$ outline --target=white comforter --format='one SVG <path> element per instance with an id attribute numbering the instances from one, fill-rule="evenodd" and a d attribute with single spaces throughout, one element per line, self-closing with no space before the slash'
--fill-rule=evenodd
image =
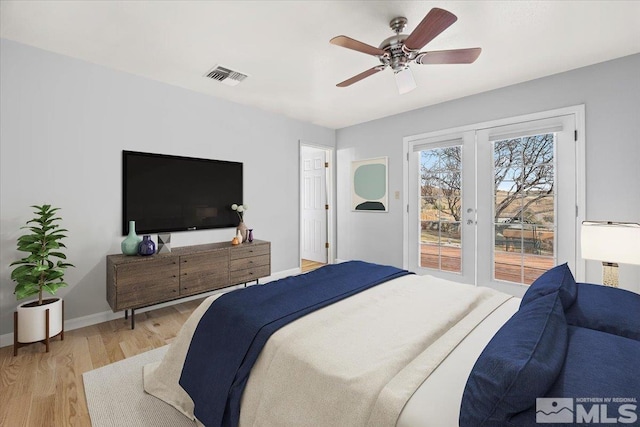
<path id="1" fill-rule="evenodd" d="M 487 288 L 472 287 L 430 277 L 410 275 L 380 285 L 310 314 L 280 329 L 270 338 L 253 368 L 242 399 L 240 426 L 394 426 L 404 406 L 415 391 L 461 341 L 485 318 L 510 297 Z M 216 296 L 206 299 L 189 320 L 161 363 L 145 367 L 145 390 L 175 406 L 186 415 L 193 419 L 193 403 L 177 384 L 188 346 L 198 320 Z"/>

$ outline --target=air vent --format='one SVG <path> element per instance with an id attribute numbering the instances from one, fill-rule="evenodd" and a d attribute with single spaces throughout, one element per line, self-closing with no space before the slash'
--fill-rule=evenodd
<path id="1" fill-rule="evenodd" d="M 232 86 L 236 86 L 246 78 L 249 77 L 242 73 L 217 65 L 210 71 L 204 76 L 206 77 L 215 80 L 227 85 Z"/>

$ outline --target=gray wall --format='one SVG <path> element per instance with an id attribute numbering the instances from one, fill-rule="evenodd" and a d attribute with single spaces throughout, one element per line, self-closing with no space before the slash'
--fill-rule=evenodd
<path id="1" fill-rule="evenodd" d="M 403 158 L 403 137 L 438 130 L 547 110 L 582 104 L 586 105 L 586 219 L 640 222 L 640 53 L 599 64 L 483 93 L 342 129 L 337 132 L 338 259 L 360 259 L 402 266 L 403 258 L 403 214 L 402 197 L 397 201 L 393 192 L 402 190 Z M 361 213 L 351 212 L 349 208 L 350 187 L 349 170 L 351 161 L 380 156 L 389 156 L 389 172 L 390 212 L 385 214 Z M 621 284 L 640 293 L 640 268 L 621 264 Z M 588 261 L 586 280 L 601 283 L 601 271 L 598 262 Z"/>
<path id="2" fill-rule="evenodd" d="M 21 256 L 15 249 L 20 227 L 33 216 L 30 205 L 48 203 L 62 208 L 63 225 L 69 232 L 67 256 L 77 267 L 69 270 L 66 278 L 71 286 L 59 292 L 65 299 L 67 320 L 107 311 L 105 288 L 105 256 L 120 252 L 121 208 L 121 153 L 123 149 L 244 162 L 244 201 L 251 206 L 245 217 L 247 224 L 255 229 L 255 238 L 272 241 L 272 272 L 298 268 L 299 229 L 298 140 L 335 147 L 335 131 L 200 94 L 2 39 L 0 47 L 0 120 L 2 124 L 0 140 L 0 335 L 12 332 L 12 313 L 16 304 L 8 265 Z M 172 246 L 232 240 L 234 229 L 173 233 Z"/>

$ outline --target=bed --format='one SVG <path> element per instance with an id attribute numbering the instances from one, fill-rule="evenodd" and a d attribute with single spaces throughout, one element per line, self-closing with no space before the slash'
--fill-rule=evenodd
<path id="1" fill-rule="evenodd" d="M 442 426 L 523 426 L 536 424 L 536 397 L 578 397 L 583 383 L 573 381 L 577 374 L 568 368 L 577 356 L 576 365 L 587 363 L 579 350 L 594 337 L 576 330 L 583 328 L 623 342 L 615 342 L 624 357 L 615 359 L 618 364 L 640 355 L 640 296 L 616 289 L 613 293 L 599 285 L 576 284 L 566 264 L 550 270 L 532 285 L 522 301 L 488 288 L 468 286 L 428 276 L 417 276 L 385 266 L 352 261 L 262 286 L 270 292 L 293 289 L 294 294 L 323 279 L 322 291 L 336 281 L 348 285 L 366 269 L 392 277 L 322 306 L 276 328 L 265 339 L 249 369 L 243 383 L 235 403 L 219 402 L 219 383 L 224 383 L 225 345 L 206 334 L 214 328 L 202 326 L 209 313 L 226 311 L 221 294 L 207 298 L 192 314 L 162 361 L 144 367 L 144 390 L 166 402 L 190 418 L 208 425 L 273 426 L 394 426 L 403 427 Z M 640 376 L 636 373 L 622 379 L 607 371 L 609 387 L 601 390 L 614 396 L 640 399 Z M 598 320 L 603 292 L 614 306 L 615 319 Z M 622 421 L 630 421 L 636 410 L 625 406 Z M 283 297 L 259 299 L 256 308 Z M 585 390 L 597 394 L 596 379 Z M 233 322 L 244 323 L 236 309 Z M 215 404 L 225 409 L 216 419 Z M 586 329 L 566 322 L 586 324 Z M 243 298 L 237 293 L 225 299 Z M 238 417 L 227 416 L 236 409 Z M 601 335 L 594 340 L 602 346 Z M 184 381 L 189 371 L 192 379 Z M 192 386 L 199 382 L 202 389 Z"/>

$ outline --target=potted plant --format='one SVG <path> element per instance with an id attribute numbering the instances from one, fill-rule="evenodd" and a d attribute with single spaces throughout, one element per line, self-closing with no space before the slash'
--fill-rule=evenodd
<path id="1" fill-rule="evenodd" d="M 17 282 L 14 293 L 19 300 L 38 294 L 38 299 L 25 302 L 19 305 L 14 315 L 14 356 L 21 344 L 37 342 L 44 342 L 46 346 L 46 351 L 49 352 L 49 338 L 59 335 L 64 339 L 63 317 L 64 311 L 62 298 L 43 298 L 44 291 L 54 296 L 59 288 L 67 286 L 64 280 L 65 269 L 74 265 L 64 262 L 66 255 L 60 251 L 66 247 L 61 241 L 66 237 L 63 233 L 68 230 L 60 228 L 57 222 L 62 219 L 55 214 L 60 208 L 53 208 L 49 205 L 34 206 L 36 217 L 28 221 L 21 229 L 27 229 L 31 232 L 19 237 L 17 242 L 18 250 L 30 254 L 25 257 L 12 263 L 11 266 L 18 266 L 11 272 L 11 279 Z"/>

